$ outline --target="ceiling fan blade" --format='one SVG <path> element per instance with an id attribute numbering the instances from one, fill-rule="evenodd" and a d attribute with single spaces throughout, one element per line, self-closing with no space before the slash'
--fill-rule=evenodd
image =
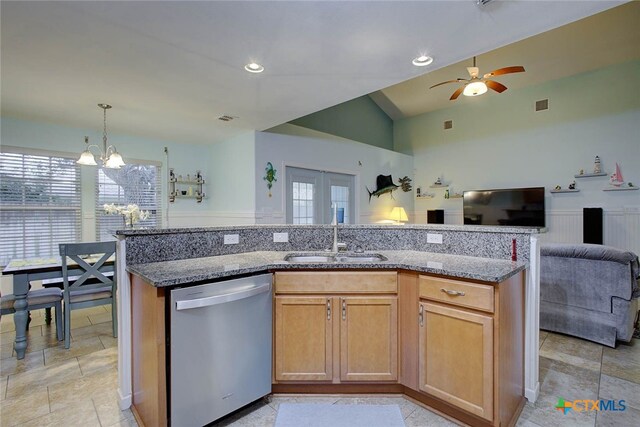
<path id="1" fill-rule="evenodd" d="M 466 81 L 468 80 L 464 79 L 459 78 L 455 80 L 446 81 L 439 83 L 430 87 L 430 89 L 434 88 L 441 85 L 452 83 L 457 83 L 462 81 Z"/>
<path id="2" fill-rule="evenodd" d="M 506 90 L 507 90 L 507 87 L 500 83 L 495 81 L 489 80 L 485 80 L 485 84 L 491 89 L 499 93 L 501 93 Z"/>
<path id="3" fill-rule="evenodd" d="M 523 66 L 509 66 L 511 67 L 506 67 L 498 69 L 484 75 L 483 78 L 489 78 L 493 76 L 508 74 L 512 73 L 525 72 L 525 70 Z"/>
<path id="4" fill-rule="evenodd" d="M 454 92 L 450 98 L 450 100 L 456 100 L 463 91 L 465 86 L 463 86 Z"/>

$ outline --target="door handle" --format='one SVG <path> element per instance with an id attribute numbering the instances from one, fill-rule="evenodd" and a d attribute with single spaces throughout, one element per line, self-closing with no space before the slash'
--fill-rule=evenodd
<path id="1" fill-rule="evenodd" d="M 261 285 L 255 286 L 235 292 L 231 292 L 231 293 L 200 298 L 176 301 L 176 311 L 206 307 L 225 303 L 247 298 L 270 291 L 271 289 L 271 283 L 266 283 Z"/>
<path id="2" fill-rule="evenodd" d="M 422 304 L 420 304 L 419 307 L 419 326 L 422 327 L 424 326 L 424 308 Z"/>

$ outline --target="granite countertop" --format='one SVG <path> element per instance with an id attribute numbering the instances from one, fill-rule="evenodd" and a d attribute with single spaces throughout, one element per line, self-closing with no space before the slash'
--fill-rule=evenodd
<path id="1" fill-rule="evenodd" d="M 262 251 L 198 258 L 129 265 L 127 271 L 137 275 L 156 287 L 167 287 L 246 274 L 264 272 L 270 270 L 329 270 L 344 269 L 393 270 L 402 269 L 495 283 L 501 282 L 527 268 L 527 263 L 504 260 L 405 250 L 394 251 L 376 251 L 389 259 L 387 261 L 373 262 L 363 262 L 291 263 L 284 260 L 284 256 L 291 252 Z"/>
<path id="2" fill-rule="evenodd" d="M 213 231 L 229 231 L 249 229 L 270 229 L 275 228 L 285 230 L 293 228 L 321 228 L 330 229 L 334 226 L 328 225 L 303 225 L 281 224 L 257 224 L 253 225 L 241 225 L 206 227 L 174 228 L 154 228 L 122 229 L 116 230 L 115 234 L 119 236 L 132 236 L 166 234 L 185 233 L 193 233 Z M 547 232 L 545 227 L 508 226 L 457 225 L 451 224 L 405 224 L 401 228 L 405 230 L 412 229 L 422 230 L 461 231 L 496 233 L 527 234 L 538 234 Z M 398 230 L 398 225 L 382 224 L 341 224 L 340 229 L 385 229 Z"/>

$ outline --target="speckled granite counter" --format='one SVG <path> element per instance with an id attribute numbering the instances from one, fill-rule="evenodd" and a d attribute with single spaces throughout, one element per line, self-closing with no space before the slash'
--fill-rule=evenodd
<path id="1" fill-rule="evenodd" d="M 261 251 L 179 260 L 129 265 L 126 270 L 137 275 L 156 287 L 167 287 L 246 274 L 264 272 L 269 270 L 310 269 L 318 270 L 335 269 L 365 269 L 374 270 L 378 269 L 407 270 L 498 283 L 525 269 L 528 263 L 504 260 L 437 253 L 397 250 L 399 251 L 376 251 L 389 259 L 387 261 L 371 262 L 360 262 L 292 263 L 282 260 L 290 252 L 268 251 Z"/>

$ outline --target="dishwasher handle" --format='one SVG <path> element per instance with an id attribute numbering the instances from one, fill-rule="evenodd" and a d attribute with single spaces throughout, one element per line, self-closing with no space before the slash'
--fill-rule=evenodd
<path id="1" fill-rule="evenodd" d="M 271 291 L 271 283 L 266 283 L 239 291 L 226 294 L 212 296 L 200 298 L 176 301 L 176 309 L 177 311 L 211 306 L 230 302 L 250 297 L 267 292 Z"/>

